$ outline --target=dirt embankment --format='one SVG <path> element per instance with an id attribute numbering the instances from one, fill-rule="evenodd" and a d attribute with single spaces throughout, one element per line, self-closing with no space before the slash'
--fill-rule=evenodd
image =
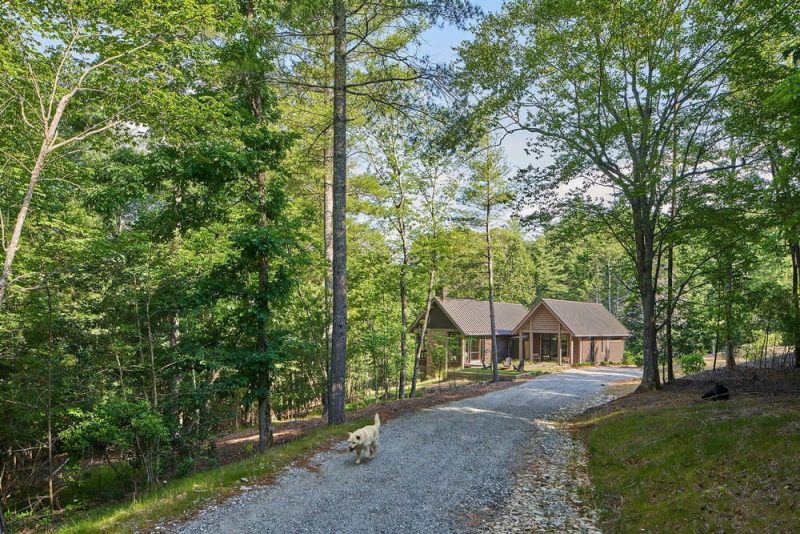
<path id="1" fill-rule="evenodd" d="M 448 383 L 426 386 L 421 397 L 383 402 L 346 413 L 347 422 L 366 416 L 370 416 L 377 411 L 384 422 L 411 412 L 427 408 L 439 404 L 481 395 L 493 391 L 504 389 L 527 378 L 518 378 L 514 381 L 502 380 L 496 383 L 463 381 L 456 383 Z M 252 428 L 218 438 L 215 443 L 216 457 L 219 464 L 229 463 L 251 455 L 258 440 L 258 430 Z M 275 444 L 287 442 L 305 435 L 313 429 L 327 423 L 321 417 L 301 420 L 282 422 L 274 425 L 273 437 Z"/>
<path id="2" fill-rule="evenodd" d="M 709 402 L 703 399 L 702 395 L 714 388 L 715 384 L 721 384 L 729 390 L 731 399 L 760 398 L 778 400 L 783 397 L 797 398 L 800 393 L 800 369 L 791 368 L 738 366 L 734 371 L 724 368 L 706 371 L 682 377 L 656 391 L 626 395 L 599 409 L 607 413 L 632 408 L 662 407 L 669 405 L 681 406 Z M 638 384 L 636 381 L 614 384 L 615 392 L 625 394 L 633 392 Z"/>

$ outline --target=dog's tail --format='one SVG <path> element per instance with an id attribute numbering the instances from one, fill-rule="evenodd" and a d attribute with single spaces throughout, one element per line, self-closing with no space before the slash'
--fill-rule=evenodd
<path id="1" fill-rule="evenodd" d="M 374 416 L 374 426 L 375 426 L 379 428 L 381 424 L 380 418 L 378 413 L 376 412 Z"/>

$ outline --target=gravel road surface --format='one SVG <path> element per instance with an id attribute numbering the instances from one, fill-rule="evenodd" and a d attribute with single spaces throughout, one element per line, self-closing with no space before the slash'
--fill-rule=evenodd
<path id="1" fill-rule="evenodd" d="M 344 442 L 311 458 L 312 469 L 289 468 L 272 485 L 253 488 L 220 504 L 205 509 L 194 519 L 177 527 L 182 533 L 422 533 L 467 532 L 479 529 L 487 510 L 499 510 L 509 498 L 509 484 L 519 449 L 535 438 L 541 448 L 541 427 L 536 421 L 596 395 L 607 383 L 640 377 L 638 369 L 609 367 L 576 369 L 531 380 L 510 388 L 426 409 L 385 423 L 381 429 L 380 450 L 375 459 L 355 466 L 354 454 L 347 451 Z M 555 439 L 552 447 L 556 453 L 559 442 Z"/>

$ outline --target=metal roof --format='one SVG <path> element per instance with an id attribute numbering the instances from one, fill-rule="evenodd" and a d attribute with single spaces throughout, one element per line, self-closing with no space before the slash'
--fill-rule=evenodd
<path id="1" fill-rule="evenodd" d="M 515 332 L 540 306 L 544 306 L 566 326 L 575 337 L 628 337 L 630 333 L 625 326 L 610 313 L 602 304 L 552 299 L 543 299 L 517 323 L 513 329 Z"/>
<path id="2" fill-rule="evenodd" d="M 458 329 L 465 335 L 474 336 L 491 336 L 489 302 L 467 299 L 443 298 L 436 297 L 434 300 Z M 494 302 L 496 335 L 511 335 L 512 331 L 528 313 L 528 307 L 519 304 L 500 302 Z"/>

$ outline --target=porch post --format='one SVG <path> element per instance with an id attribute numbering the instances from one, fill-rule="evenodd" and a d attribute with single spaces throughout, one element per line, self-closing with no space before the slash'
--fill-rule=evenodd
<path id="1" fill-rule="evenodd" d="M 573 340 L 571 334 L 567 333 L 568 341 L 568 353 L 569 365 L 573 365 Z"/>
<path id="2" fill-rule="evenodd" d="M 529 351 L 531 361 L 533 364 L 533 356 L 534 350 L 533 341 L 532 320 L 532 318 L 529 322 L 528 328 L 529 332 L 529 346 L 530 350 Z"/>
<path id="3" fill-rule="evenodd" d="M 450 342 L 450 337 L 448 332 L 445 336 L 445 357 L 444 374 L 444 378 L 447 379 L 449 364 Z"/>
<path id="4" fill-rule="evenodd" d="M 541 333 L 540 332 L 539 343 L 539 361 L 542 362 L 543 360 L 543 338 Z"/>
<path id="5" fill-rule="evenodd" d="M 518 358 L 521 363 L 523 360 L 523 345 L 524 341 L 523 340 L 522 332 L 521 330 L 519 334 L 518 349 Z"/>
<path id="6" fill-rule="evenodd" d="M 560 321 L 558 327 L 557 342 L 557 346 L 559 365 L 562 365 L 562 356 L 561 335 L 561 324 Z"/>
<path id="7" fill-rule="evenodd" d="M 463 369 L 466 365 L 465 361 L 466 349 L 466 340 L 465 336 L 461 335 L 460 341 L 461 353 L 461 366 Z"/>

